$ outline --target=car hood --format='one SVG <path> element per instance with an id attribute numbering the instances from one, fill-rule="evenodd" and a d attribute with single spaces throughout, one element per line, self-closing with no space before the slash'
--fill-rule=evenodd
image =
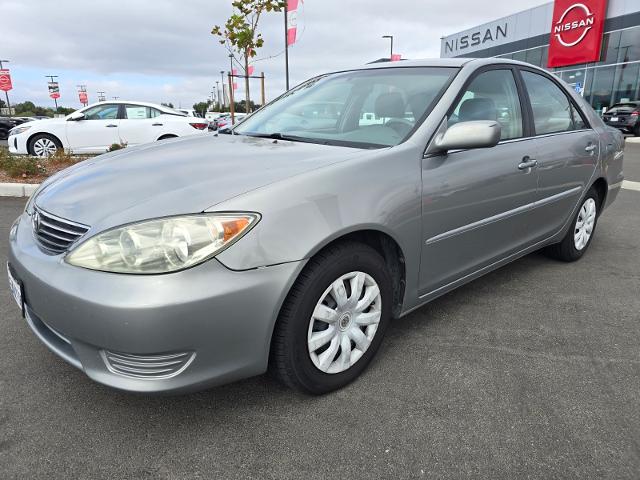
<path id="1" fill-rule="evenodd" d="M 255 189 L 313 170 L 327 166 L 368 152 L 359 149 L 238 136 L 220 136 L 209 135 L 158 142 L 102 155 L 80 163 L 59 173 L 43 185 L 34 202 L 38 207 L 52 214 L 102 230 L 111 227 L 150 218 L 201 212 L 221 202 Z M 254 209 L 259 212 L 260 206 L 255 205 Z"/>

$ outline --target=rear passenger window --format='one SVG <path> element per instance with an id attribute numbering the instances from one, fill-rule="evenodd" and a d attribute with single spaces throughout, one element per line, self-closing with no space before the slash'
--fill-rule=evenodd
<path id="1" fill-rule="evenodd" d="M 523 124 L 519 97 L 514 77 L 511 70 L 491 70 L 480 74 L 471 82 L 449 119 L 449 125 L 460 122 L 479 120 L 489 120 L 498 121 L 501 126 L 501 140 L 515 139 L 523 136 Z"/>
<path id="2" fill-rule="evenodd" d="M 541 75 L 523 70 L 522 74 L 530 99 L 533 112 L 535 131 L 536 135 L 541 135 L 571 131 L 586 128 L 585 122 L 569 100 L 564 91 L 549 79 Z"/>

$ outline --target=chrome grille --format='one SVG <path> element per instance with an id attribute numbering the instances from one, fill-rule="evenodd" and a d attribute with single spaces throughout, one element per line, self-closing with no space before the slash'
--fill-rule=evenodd
<path id="1" fill-rule="evenodd" d="M 103 350 L 101 354 L 108 369 L 112 372 L 123 376 L 146 379 L 160 379 L 169 378 L 177 375 L 186 369 L 192 361 L 195 356 L 195 352 L 185 352 L 166 354 L 140 355 L 120 353 Z"/>
<path id="2" fill-rule="evenodd" d="M 77 223 L 58 217 L 38 208 L 34 208 L 32 215 L 32 224 L 35 236 L 42 247 L 47 250 L 54 253 L 61 253 L 65 251 L 89 230 L 88 226 Z"/>

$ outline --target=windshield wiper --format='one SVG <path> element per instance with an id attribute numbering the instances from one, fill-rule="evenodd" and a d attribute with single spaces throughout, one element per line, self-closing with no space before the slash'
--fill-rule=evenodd
<path id="1" fill-rule="evenodd" d="M 268 138 L 278 140 L 292 141 L 296 142 L 315 143 L 324 143 L 324 139 L 317 139 L 309 138 L 286 134 L 278 132 L 271 133 L 246 133 L 245 135 L 253 137 L 262 138 Z"/>

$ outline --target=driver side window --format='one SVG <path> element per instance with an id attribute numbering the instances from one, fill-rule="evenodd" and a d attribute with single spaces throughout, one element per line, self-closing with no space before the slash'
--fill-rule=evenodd
<path id="1" fill-rule="evenodd" d="M 471 82 L 448 120 L 449 125 L 461 122 L 480 120 L 490 120 L 497 121 L 501 126 L 501 141 L 523 137 L 523 120 L 519 97 L 514 77 L 511 70 L 491 70 L 480 74 Z"/>
<path id="2" fill-rule="evenodd" d="M 84 120 L 102 120 L 117 119 L 118 115 L 119 105 L 109 104 L 105 104 L 103 105 L 98 105 L 89 109 L 84 111 Z"/>

